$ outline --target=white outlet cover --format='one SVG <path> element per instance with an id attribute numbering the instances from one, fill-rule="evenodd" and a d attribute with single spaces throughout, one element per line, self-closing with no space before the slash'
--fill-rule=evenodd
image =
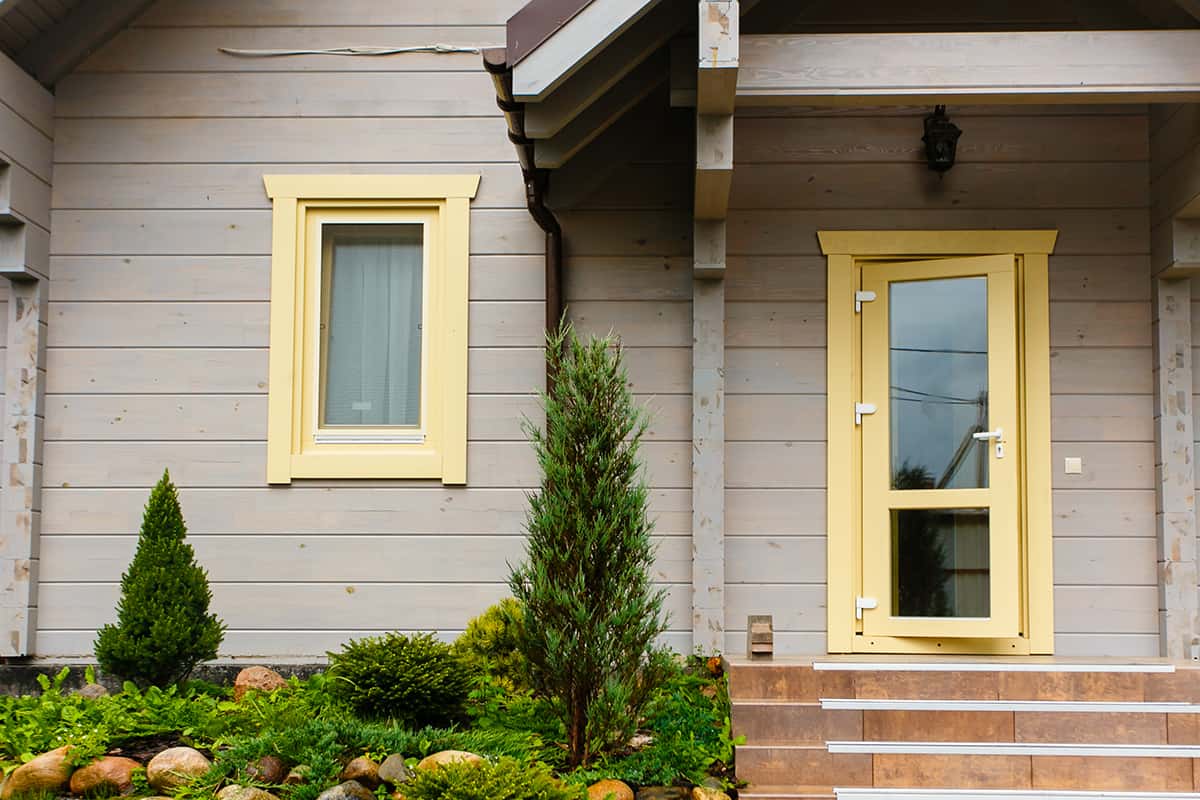
<path id="1" fill-rule="evenodd" d="M 1066 457 L 1065 459 L 1064 470 L 1065 474 L 1076 475 L 1082 474 L 1082 458 L 1078 457 Z"/>

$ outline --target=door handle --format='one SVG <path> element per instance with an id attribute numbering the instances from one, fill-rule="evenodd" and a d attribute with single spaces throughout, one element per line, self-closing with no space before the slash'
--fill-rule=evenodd
<path id="1" fill-rule="evenodd" d="M 994 431 L 989 431 L 977 432 L 972 435 L 974 440 L 983 441 L 995 440 L 995 454 L 997 459 L 1003 459 L 1005 454 L 1002 428 L 998 428 Z"/>

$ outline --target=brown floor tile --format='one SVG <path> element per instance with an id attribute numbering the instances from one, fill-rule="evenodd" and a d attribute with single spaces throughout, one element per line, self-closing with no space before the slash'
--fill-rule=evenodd
<path id="1" fill-rule="evenodd" d="M 1154 673 L 1145 675 L 1145 700 L 1155 702 L 1181 702 L 1200 703 L 1200 669 L 1182 668 L 1173 673 Z"/>
<path id="2" fill-rule="evenodd" d="M 1200 745 L 1200 715 L 1194 714 L 1167 714 L 1167 729 L 1168 743 L 1174 745 Z"/>
<path id="3" fill-rule="evenodd" d="M 822 786 L 871 786 L 871 754 L 830 754 L 824 746 L 805 748 L 739 747 L 736 753 L 737 772 L 739 779 L 747 781 L 751 786 L 795 786 L 799 785 Z"/>
<path id="4" fill-rule="evenodd" d="M 1027 789 L 1031 787 L 1030 757 L 1026 756 L 928 755 L 900 754 L 875 754 L 874 759 L 874 785 L 878 787 L 916 788 L 1001 789 Z"/>
<path id="5" fill-rule="evenodd" d="M 764 699 L 815 702 L 820 699 L 821 674 L 808 665 L 732 665 L 729 674 L 731 697 L 735 699 Z"/>
<path id="6" fill-rule="evenodd" d="M 998 673 L 988 672 L 913 672 L 885 671 L 873 672 L 863 671 L 855 674 L 855 696 L 860 698 L 923 699 L 997 699 Z"/>
<path id="7" fill-rule="evenodd" d="M 1033 761 L 1033 788 L 1102 791 L 1191 791 L 1193 787 L 1192 758 L 1144 758 L 1057 756 L 1034 756 Z"/>
<path id="8" fill-rule="evenodd" d="M 909 711 L 864 711 L 863 716 L 863 739 L 870 741 L 986 742 L 1012 742 L 1014 735 L 1013 712 Z"/>
<path id="9" fill-rule="evenodd" d="M 1000 674 L 999 699 L 1028 700 L 1116 701 L 1134 702 L 1143 700 L 1145 695 L 1145 674 L 1139 673 L 1005 672 Z"/>
<path id="10" fill-rule="evenodd" d="M 862 740 L 862 711 L 840 710 L 823 710 L 818 704 L 790 705 L 752 704 L 739 702 L 734 704 L 732 711 L 733 734 L 746 737 L 747 744 L 756 745 L 783 744 L 824 744 L 829 741 Z"/>
<path id="11" fill-rule="evenodd" d="M 1015 716 L 1015 740 L 1019 742 L 1077 743 L 1128 744 L 1167 744 L 1167 715 L 1150 713 L 1082 713 L 1018 712 Z"/>

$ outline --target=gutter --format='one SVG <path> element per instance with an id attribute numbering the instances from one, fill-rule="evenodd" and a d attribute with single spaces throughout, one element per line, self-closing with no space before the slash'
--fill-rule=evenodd
<path id="1" fill-rule="evenodd" d="M 508 65 L 505 48 L 490 48 L 483 50 L 484 66 L 492 77 L 496 90 L 498 106 L 504 113 L 508 128 L 508 137 L 515 147 L 522 172 L 528 211 L 536 223 L 545 233 L 545 323 L 547 331 L 556 331 L 562 321 L 564 309 L 563 284 L 563 238 L 561 225 L 545 202 L 549 182 L 550 170 L 536 168 L 534 161 L 534 141 L 525 135 L 524 120 L 524 104 L 515 101 L 512 91 L 512 68 Z M 554 379 L 547 368 L 547 392 Z"/>

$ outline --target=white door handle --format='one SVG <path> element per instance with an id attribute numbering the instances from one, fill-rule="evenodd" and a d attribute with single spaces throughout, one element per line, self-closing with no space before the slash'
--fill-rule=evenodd
<path id="1" fill-rule="evenodd" d="M 972 435 L 975 440 L 999 440 L 1003 438 L 1003 431 L 1001 427 L 993 431 L 977 432 Z"/>

